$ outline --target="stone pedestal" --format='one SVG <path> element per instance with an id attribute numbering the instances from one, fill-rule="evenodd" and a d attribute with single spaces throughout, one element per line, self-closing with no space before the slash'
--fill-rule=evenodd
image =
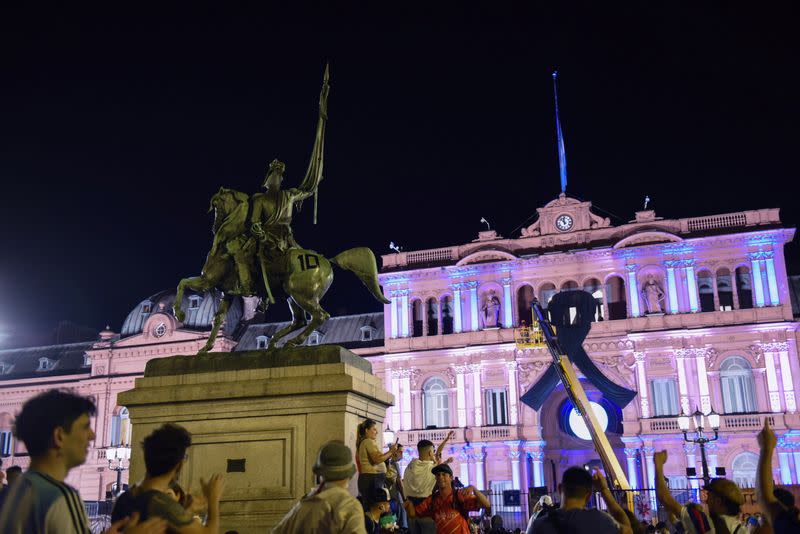
<path id="1" fill-rule="evenodd" d="M 226 485 L 221 505 L 222 531 L 237 530 L 240 534 L 261 533 L 279 521 L 290 507 L 316 483 L 311 469 L 320 445 L 331 439 L 341 440 L 355 451 L 356 427 L 366 416 L 375 419 L 382 426 L 386 408 L 393 403 L 393 397 L 371 373 L 371 363 L 339 346 L 323 345 L 267 352 L 213 353 L 201 356 L 180 356 L 149 360 L 143 378 L 137 379 L 135 388 L 119 395 L 120 403 L 128 408 L 132 420 L 133 436 L 130 481 L 138 481 L 145 475 L 141 441 L 154 429 L 167 422 L 179 423 L 192 433 L 193 441 L 188 460 L 179 481 L 184 488 L 199 491 L 199 480 L 215 473 L 225 473 Z M 355 476 L 350 489 L 356 494 Z"/>

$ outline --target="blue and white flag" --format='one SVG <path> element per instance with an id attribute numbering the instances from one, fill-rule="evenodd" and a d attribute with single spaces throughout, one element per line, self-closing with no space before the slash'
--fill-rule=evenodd
<path id="1" fill-rule="evenodd" d="M 566 157 L 563 136 L 560 122 L 558 106 L 557 79 L 558 72 L 554 71 L 552 75 L 553 79 L 555 102 L 556 122 L 559 160 L 561 188 L 562 193 L 565 193 L 567 184 L 567 174 Z"/>

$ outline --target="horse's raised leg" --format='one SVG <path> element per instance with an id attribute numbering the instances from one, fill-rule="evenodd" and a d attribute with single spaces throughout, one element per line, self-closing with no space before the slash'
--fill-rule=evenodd
<path id="1" fill-rule="evenodd" d="M 320 305 L 317 297 L 306 297 L 302 295 L 296 295 L 292 297 L 299 306 L 303 310 L 311 315 L 311 319 L 299 335 L 287 341 L 284 346 L 287 347 L 301 345 L 315 329 L 327 320 L 330 316 Z"/>
<path id="2" fill-rule="evenodd" d="M 223 320 L 226 316 L 230 305 L 229 297 L 224 297 L 220 302 L 219 308 L 214 317 L 213 325 L 207 341 L 205 345 L 198 353 L 198 355 L 207 353 L 213 346 L 216 339 Z"/>
<path id="3" fill-rule="evenodd" d="M 212 288 L 216 284 L 217 280 L 212 280 L 201 275 L 196 277 L 186 278 L 180 281 L 177 287 L 175 301 L 173 306 L 173 310 L 176 318 L 182 323 L 185 319 L 185 313 L 181 306 L 184 293 L 187 287 L 196 291 L 206 291 Z"/>
<path id="4" fill-rule="evenodd" d="M 287 300 L 289 306 L 292 314 L 292 321 L 290 324 L 276 332 L 272 337 L 269 342 L 268 348 L 271 349 L 275 348 L 277 342 L 290 333 L 306 325 L 307 323 L 304 310 L 290 297 Z"/>

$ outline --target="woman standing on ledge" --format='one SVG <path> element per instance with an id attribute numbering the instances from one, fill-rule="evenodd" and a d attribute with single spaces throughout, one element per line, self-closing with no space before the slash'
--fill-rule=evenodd
<path id="1" fill-rule="evenodd" d="M 377 441 L 378 429 L 376 421 L 368 418 L 359 425 L 356 446 L 357 450 L 356 461 L 359 473 L 358 480 L 358 486 L 359 494 L 366 499 L 374 495 L 376 488 L 383 488 L 385 484 L 386 470 L 385 461 L 393 456 L 399 447 L 396 443 L 391 445 L 388 452 L 382 454 Z"/>

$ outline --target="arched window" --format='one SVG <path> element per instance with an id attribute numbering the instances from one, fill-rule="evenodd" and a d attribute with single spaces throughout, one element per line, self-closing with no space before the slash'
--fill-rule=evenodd
<path id="1" fill-rule="evenodd" d="M 725 413 L 751 413 L 757 411 L 754 381 L 751 366 L 745 358 L 738 356 L 732 356 L 723 361 L 720 367 L 720 375 L 722 394 Z"/>
<path id="2" fill-rule="evenodd" d="M 441 302 L 442 328 L 442 334 L 453 334 L 453 309 L 452 300 L 450 296 L 443 296 Z"/>
<path id="3" fill-rule="evenodd" d="M 578 283 L 572 280 L 568 281 L 564 282 L 561 287 L 561 291 L 571 291 L 579 289 Z"/>
<path id="4" fill-rule="evenodd" d="M 526 325 L 530 326 L 532 322 L 532 302 L 534 298 L 534 292 L 532 287 L 528 285 L 524 285 L 517 290 L 518 321 L 516 322 L 519 326 L 524 320 Z"/>
<path id="5" fill-rule="evenodd" d="M 732 480 L 741 488 L 754 488 L 755 484 L 758 459 L 758 455 L 750 452 L 744 452 L 734 457 L 732 464 Z"/>
<path id="6" fill-rule="evenodd" d="M 741 266 L 735 269 L 735 279 L 740 309 L 748 309 L 753 308 L 753 304 L 751 286 L 750 269 L 744 266 Z"/>
<path id="7" fill-rule="evenodd" d="M 423 317 L 422 302 L 419 300 L 414 300 L 411 305 L 412 307 L 412 337 L 419 337 L 423 335 Z"/>
<path id="8" fill-rule="evenodd" d="M 557 292 L 556 286 L 552 283 L 549 282 L 542 285 L 539 290 L 539 301 L 542 306 L 546 308 L 552 298 Z"/>
<path id="9" fill-rule="evenodd" d="M 706 270 L 700 270 L 697 274 L 697 282 L 700 305 L 700 312 L 710 312 L 715 310 L 714 303 L 714 296 L 713 279 L 710 271 Z"/>
<path id="10" fill-rule="evenodd" d="M 716 271 L 717 286 L 717 290 L 719 301 L 720 311 L 730 311 L 734 309 L 733 292 L 733 288 L 730 270 L 726 268 L 721 268 Z"/>
<path id="11" fill-rule="evenodd" d="M 423 406 L 424 424 L 426 428 L 433 426 L 439 428 L 449 428 L 449 404 L 448 389 L 444 381 L 439 378 L 431 378 L 424 383 L 423 390 Z"/>
<path id="12" fill-rule="evenodd" d="M 606 283 L 606 296 L 610 320 L 627 319 L 627 304 L 625 286 L 624 280 L 618 276 L 611 276 Z"/>
<path id="13" fill-rule="evenodd" d="M 129 414 L 127 408 L 121 407 L 116 415 L 112 417 L 111 434 L 110 446 L 130 445 L 131 441 L 131 428 Z"/>
<path id="14" fill-rule="evenodd" d="M 596 304 L 596 309 L 594 319 L 596 321 L 600 321 L 605 320 L 603 308 L 603 291 L 601 282 L 595 278 L 590 278 L 584 282 L 583 290 L 591 294 L 595 298 Z"/>
<path id="15" fill-rule="evenodd" d="M 427 335 L 431 336 L 438 334 L 438 302 L 436 298 L 429 298 L 426 303 L 427 327 Z"/>

